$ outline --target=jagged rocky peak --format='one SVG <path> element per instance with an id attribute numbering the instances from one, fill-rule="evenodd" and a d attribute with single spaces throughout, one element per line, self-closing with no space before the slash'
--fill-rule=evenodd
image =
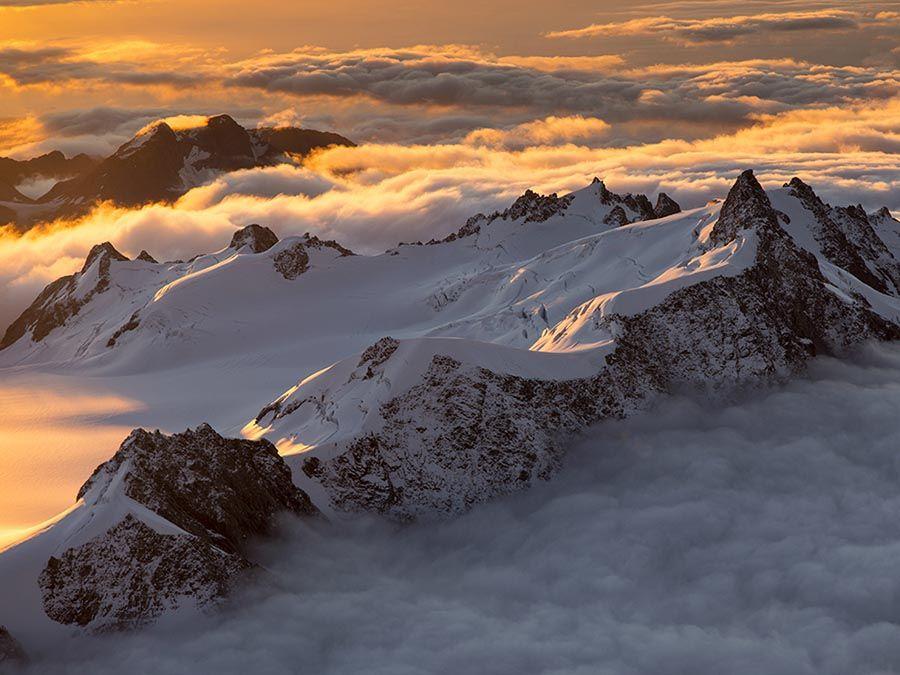
<path id="1" fill-rule="evenodd" d="M 227 113 L 207 118 L 206 126 L 196 132 L 203 146 L 208 147 L 210 152 L 226 156 L 253 156 L 252 141 L 248 132 L 231 117 Z"/>
<path id="2" fill-rule="evenodd" d="M 98 259 L 103 258 L 124 262 L 129 260 L 129 258 L 117 250 L 111 243 L 107 241 L 93 246 L 90 250 L 87 256 L 81 271 L 83 274 Z"/>
<path id="3" fill-rule="evenodd" d="M 659 192 L 654 210 L 656 218 L 661 218 L 680 213 L 682 210 L 678 203 L 664 192 Z"/>
<path id="4" fill-rule="evenodd" d="M 795 177 L 785 185 L 791 195 L 797 198 L 803 206 L 814 217 L 810 230 L 822 253 L 830 262 L 847 271 L 861 281 L 882 293 L 895 294 L 900 290 L 900 268 L 889 249 L 873 228 L 869 216 L 862 205 L 852 205 L 844 207 L 832 207 L 821 200 L 810 186 Z"/>
<path id="5" fill-rule="evenodd" d="M 78 499 L 95 502 L 111 486 L 185 530 L 229 552 L 241 552 L 248 537 L 267 533 L 277 512 L 288 511 L 303 515 L 311 515 L 317 512 L 307 495 L 293 485 L 289 469 L 283 464 L 274 446 L 267 441 L 253 441 L 223 438 L 209 424 L 202 424 L 195 429 L 168 436 L 158 431 L 134 430 L 111 459 L 99 466 L 78 493 Z"/>
<path id="6" fill-rule="evenodd" d="M 591 185 L 596 187 L 598 197 L 601 203 L 606 204 L 612 203 L 615 196 L 612 192 L 610 192 L 606 186 L 605 182 L 598 177 L 595 176 L 592 180 Z"/>
<path id="7" fill-rule="evenodd" d="M 105 292 L 110 286 L 110 262 L 115 261 L 128 261 L 127 257 L 122 254 L 109 242 L 103 242 L 92 247 L 79 274 L 69 275 L 60 278 L 49 284 L 8 328 L 0 341 L 0 350 L 7 348 L 23 337 L 30 331 L 32 342 L 40 342 L 52 331 L 64 325 L 97 295 Z M 83 275 L 97 262 L 97 273 L 95 282 L 92 288 L 82 288 L 79 293 L 79 283 Z"/>
<path id="8" fill-rule="evenodd" d="M 152 263 L 156 264 L 158 261 L 144 249 L 143 248 L 135 259 L 140 261 Z"/>
<path id="9" fill-rule="evenodd" d="M 56 622 L 84 627 L 92 632 L 128 629 L 151 623 L 161 615 L 187 606 L 203 610 L 218 604 L 255 566 L 247 556 L 249 539 L 271 533 L 278 513 L 289 512 L 299 516 L 315 516 L 318 512 L 306 494 L 292 483 L 291 472 L 270 442 L 224 438 L 206 424 L 173 436 L 136 428 L 122 444 L 114 457 L 98 467 L 79 492 L 87 528 L 94 522 L 105 523 L 88 541 L 79 541 L 51 557 L 38 580 L 45 613 Z"/>
<path id="10" fill-rule="evenodd" d="M 883 206 L 873 214 L 876 218 L 881 219 L 894 219 L 891 210 L 887 206 Z"/>
<path id="11" fill-rule="evenodd" d="M 710 239 L 714 244 L 723 245 L 735 239 L 740 230 L 750 229 L 760 226 L 778 227 L 777 215 L 768 197 L 756 178 L 752 170 L 746 170 L 738 178 L 730 190 L 721 210 L 719 218 L 710 235 Z"/>
<path id="12" fill-rule="evenodd" d="M 614 227 L 620 227 L 629 224 L 628 216 L 625 210 L 619 205 L 615 205 L 603 219 L 604 224 Z"/>
<path id="13" fill-rule="evenodd" d="M 26 655 L 23 649 L 16 639 L 14 638 L 4 626 L 0 626 L 0 667 L 7 665 L 23 665 L 27 660 Z"/>
<path id="14" fill-rule="evenodd" d="M 560 198 L 555 192 L 549 195 L 541 195 L 529 189 L 507 209 L 498 216 L 503 219 L 514 220 L 524 218 L 525 222 L 542 222 L 557 214 L 566 210 L 572 200 L 571 194 Z"/>
<path id="15" fill-rule="evenodd" d="M 332 250 L 337 253 L 339 257 L 346 257 L 355 255 L 352 251 L 344 247 L 334 240 L 323 240 L 306 232 L 302 238 L 277 253 L 274 257 L 274 267 L 286 280 L 294 280 L 309 269 L 309 249 L 322 250 Z"/>
<path id="16" fill-rule="evenodd" d="M 664 193 L 660 193 L 655 207 L 646 195 L 629 193 L 624 196 L 611 192 L 600 178 L 594 177 L 591 184 L 599 202 L 604 205 L 614 207 L 613 211 L 618 208 L 618 212 L 610 212 L 604 220 L 607 225 L 618 226 L 635 222 L 635 217 L 630 217 L 626 209 L 636 216 L 636 220 L 652 220 L 681 212 L 680 205 Z"/>
<path id="17" fill-rule="evenodd" d="M 279 239 L 271 229 L 254 223 L 246 226 L 235 232 L 229 245 L 229 247 L 235 250 L 239 250 L 248 245 L 254 253 L 261 253 L 271 248 L 278 243 Z"/>

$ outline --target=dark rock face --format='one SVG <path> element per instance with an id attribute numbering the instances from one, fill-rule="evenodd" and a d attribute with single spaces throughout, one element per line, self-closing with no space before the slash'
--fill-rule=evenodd
<path id="1" fill-rule="evenodd" d="M 261 226 L 257 224 L 251 224 L 235 232 L 229 245 L 230 248 L 237 250 L 245 246 L 249 246 L 254 253 L 260 253 L 269 249 L 278 243 L 278 237 L 269 228 Z"/>
<path id="2" fill-rule="evenodd" d="M 651 220 L 657 217 L 650 201 L 644 194 L 637 195 L 627 194 L 622 200 L 624 204 L 630 208 L 633 212 L 637 212 L 640 216 L 640 220 Z"/>
<path id="3" fill-rule="evenodd" d="M 258 128 L 250 132 L 256 138 L 277 153 L 287 153 L 304 156 L 317 149 L 335 146 L 355 147 L 354 143 L 346 138 L 335 133 L 291 127 L 272 128 Z"/>
<path id="4" fill-rule="evenodd" d="M 357 367 L 367 366 L 367 372 L 363 379 L 371 379 L 374 375 L 374 370 L 386 362 L 392 356 L 399 346 L 399 342 L 391 337 L 384 337 L 363 352 Z"/>
<path id="5" fill-rule="evenodd" d="M 242 557 L 219 549 L 196 537 L 186 535 L 160 534 L 129 514 L 121 522 L 101 536 L 50 559 L 39 579 L 45 612 L 53 620 L 64 624 L 88 627 L 94 632 L 134 629 L 151 623 L 165 612 L 190 604 L 204 610 L 220 602 L 252 566 Z"/>
<path id="6" fill-rule="evenodd" d="M 121 338 L 124 333 L 135 330 L 140 326 L 139 312 L 135 312 L 126 323 L 118 328 L 108 340 L 106 346 L 110 348 L 114 347 L 119 339 Z"/>
<path id="7" fill-rule="evenodd" d="M 556 193 L 549 195 L 541 195 L 527 189 L 510 207 L 501 213 L 499 217 L 506 220 L 516 220 L 524 217 L 524 222 L 542 222 L 557 214 L 564 212 L 571 202 L 572 196 L 558 197 Z"/>
<path id="8" fill-rule="evenodd" d="M 834 221 L 840 227 L 851 247 L 855 250 L 865 266 L 884 287 L 886 293 L 896 296 L 900 294 L 900 264 L 876 232 L 867 214 L 861 205 L 838 207 L 832 210 Z M 872 286 L 878 288 L 877 284 Z"/>
<path id="9" fill-rule="evenodd" d="M 196 176 L 277 164 L 291 159 L 289 155 L 305 155 L 315 149 L 336 145 L 354 145 L 339 135 L 303 129 L 245 129 L 227 114 L 208 118 L 205 125 L 192 129 L 175 131 L 163 121 L 122 146 L 112 155 L 98 162 L 82 155 L 70 161 L 74 168 L 77 159 L 78 171 L 67 171 L 65 175 L 75 177 L 59 182 L 37 201 L 44 205 L 59 199 L 62 206 L 45 217 L 72 216 L 86 212 L 99 201 L 107 201 L 123 206 L 132 207 L 154 202 L 167 202 L 175 200 L 196 184 Z M 5 165 L 0 157 L 0 184 Z"/>
<path id="10" fill-rule="evenodd" d="M 27 660 L 26 654 L 19 643 L 8 631 L 4 626 L 0 626 L 0 666 L 12 664 L 24 664 Z"/>
<path id="11" fill-rule="evenodd" d="M 607 215 L 603 220 L 604 224 L 608 225 L 611 227 L 620 227 L 629 224 L 629 220 L 627 214 L 623 208 L 617 205 Z"/>
<path id="12" fill-rule="evenodd" d="M 78 493 L 78 499 L 86 496 L 94 487 L 106 485 L 125 465 L 128 470 L 117 489 L 182 529 L 229 552 L 241 552 L 248 538 L 267 533 L 275 513 L 286 511 L 309 516 L 316 512 L 307 495 L 293 485 L 289 468 L 284 464 L 273 445 L 267 441 L 253 441 L 223 438 L 206 423 L 193 430 L 170 436 L 138 429 L 132 432 L 112 458 L 98 467 Z"/>
<path id="13" fill-rule="evenodd" d="M 680 213 L 682 210 L 679 204 L 665 193 L 661 192 L 658 196 L 656 204 L 653 210 L 656 218 L 661 218 Z"/>
<path id="14" fill-rule="evenodd" d="M 441 240 L 432 239 L 427 245 L 451 242 L 461 238 L 478 234 L 483 226 L 489 225 L 496 220 L 514 220 L 523 219 L 523 223 L 536 222 L 543 222 L 556 215 L 564 212 L 572 202 L 573 196 L 567 195 L 560 197 L 555 193 L 548 195 L 541 195 L 529 189 L 522 195 L 508 208 L 503 211 L 497 211 L 488 216 L 480 214 L 470 217 L 462 228 Z"/>
<path id="15" fill-rule="evenodd" d="M 565 212 L 575 197 L 571 194 L 560 197 L 555 193 L 547 196 L 538 194 L 531 190 L 528 190 L 507 209 L 487 215 L 480 213 L 470 217 L 459 230 L 442 239 L 432 239 L 426 243 L 430 245 L 452 242 L 458 239 L 479 234 L 483 228 L 498 219 L 512 220 L 524 218 L 524 222 L 543 222 L 554 216 Z M 659 197 L 656 209 L 645 195 L 635 195 L 629 194 L 622 196 L 611 192 L 600 179 L 595 177 L 592 182 L 592 186 L 597 186 L 598 200 L 601 204 L 614 207 L 603 219 L 604 223 L 612 227 L 617 227 L 634 222 L 625 210 L 627 208 L 638 215 L 637 220 L 650 220 L 662 217 L 656 210 L 660 207 L 667 216 L 681 211 L 680 206 L 663 193 Z"/>
<path id="16" fill-rule="evenodd" d="M 817 226 L 813 234 L 824 256 L 831 262 L 854 275 L 858 279 L 880 292 L 896 294 L 900 288 L 900 266 L 870 225 L 867 214 L 861 207 L 833 208 L 823 203 L 810 186 L 798 178 L 793 178 L 786 186 L 816 218 Z"/>
<path id="17" fill-rule="evenodd" d="M 129 260 L 126 256 L 117 251 L 113 245 L 109 242 L 103 242 L 92 247 L 89 252 L 80 273 L 84 274 L 88 269 L 96 260 L 101 258 L 105 260 L 114 260 L 124 262 Z"/>
<path id="18" fill-rule="evenodd" d="M 279 252 L 274 258 L 274 267 L 286 280 L 294 280 L 302 274 L 308 269 L 309 261 L 309 256 L 303 243 L 298 242 L 289 247 Z"/>
<path id="19" fill-rule="evenodd" d="M 105 533 L 50 559 L 39 580 L 45 611 L 53 620 L 100 631 L 135 627 L 149 623 L 166 611 L 186 605 L 204 608 L 220 600 L 254 566 L 246 557 L 248 540 L 271 532 L 277 514 L 284 511 L 307 517 L 318 513 L 306 494 L 293 485 L 290 471 L 270 442 L 223 438 L 206 424 L 171 436 L 135 429 L 112 459 L 99 466 L 77 495 L 89 508 L 102 509 L 103 505 L 126 497 L 149 509 L 157 520 L 145 521 L 129 512 Z"/>
<path id="20" fill-rule="evenodd" d="M 74 316 L 97 295 L 108 290 L 110 283 L 110 264 L 114 261 L 128 261 L 127 257 L 118 252 L 108 241 L 91 248 L 80 274 L 62 277 L 48 285 L 35 300 L 7 329 L 0 343 L 1 350 L 20 340 L 30 329 L 33 342 L 39 342 L 55 329 L 63 325 Z M 97 280 L 93 288 L 77 297 L 75 293 L 79 281 L 97 262 Z"/>
<path id="21" fill-rule="evenodd" d="M 549 479 L 561 465 L 564 436 L 603 416 L 620 416 L 623 412 L 621 393 L 608 375 L 586 380 L 563 381 L 541 381 L 499 374 L 440 355 L 434 357 L 420 384 L 382 406 L 383 429 L 353 440 L 342 453 L 330 460 L 308 459 L 302 470 L 325 488 L 336 508 L 346 511 L 374 511 L 398 520 L 440 517 L 465 511 L 474 504 L 529 486 L 533 481 Z"/>
<path id="22" fill-rule="evenodd" d="M 137 257 L 135 259 L 140 261 L 152 263 L 157 264 L 157 260 L 152 257 L 146 250 L 141 250 Z"/>
<path id="23" fill-rule="evenodd" d="M 597 316 L 616 337 L 616 346 L 600 373 L 571 381 L 533 380 L 501 374 L 436 355 L 418 385 L 382 405 L 378 429 L 346 442 L 341 451 L 327 459 L 311 456 L 302 470 L 325 488 L 335 508 L 348 511 L 373 510 L 401 520 L 447 515 L 553 475 L 563 454 L 560 439 L 600 419 L 622 416 L 647 407 L 656 396 L 687 387 L 726 394 L 773 382 L 800 371 L 816 354 L 840 355 L 866 339 L 900 340 L 900 327 L 873 313 L 862 298 L 847 304 L 828 289 L 814 256 L 798 247 L 780 225 L 777 215 L 752 173 L 744 173 L 733 188 L 713 232 L 720 246 L 751 227 L 758 238 L 755 263 L 739 275 L 718 277 L 675 291 L 655 306 L 633 316 Z"/>
<path id="24" fill-rule="evenodd" d="M 768 197 L 756 179 L 751 169 L 741 174 L 731 189 L 722 207 L 718 221 L 712 231 L 710 238 L 715 245 L 722 245 L 734 240 L 740 230 L 758 228 L 778 228 L 777 215 L 772 208 Z"/>
<path id="25" fill-rule="evenodd" d="M 98 162 L 85 154 L 79 154 L 67 159 L 63 153 L 57 150 L 26 160 L 16 160 L 4 157 L 0 158 L 0 181 L 10 185 L 16 185 L 28 179 L 38 177 L 46 177 L 65 178 L 79 174 L 89 169 Z"/>
<path id="26" fill-rule="evenodd" d="M 306 272 L 309 266 L 309 249 L 316 249 L 320 250 L 331 249 L 337 252 L 341 257 L 352 256 L 353 252 L 332 240 L 322 240 L 307 233 L 302 240 L 279 252 L 274 256 L 274 267 L 285 279 L 292 280 Z"/>
<path id="27" fill-rule="evenodd" d="M 624 196 L 619 195 L 610 191 L 602 180 L 596 177 L 592 181 L 592 186 L 597 186 L 597 196 L 600 203 L 609 206 L 614 206 L 615 216 L 612 211 L 603 222 L 613 226 L 620 226 L 615 223 L 628 224 L 637 220 L 650 220 L 663 217 L 660 212 L 671 210 L 663 215 L 680 212 L 680 207 L 663 192 L 659 196 L 656 208 L 652 205 L 649 199 L 643 194 L 634 195 L 629 193 Z M 632 220 L 624 209 L 628 208 L 633 213 L 638 214 L 638 219 Z"/>

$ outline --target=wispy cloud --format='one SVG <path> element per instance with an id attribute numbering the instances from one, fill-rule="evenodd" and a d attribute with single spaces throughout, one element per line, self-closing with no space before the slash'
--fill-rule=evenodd
<path id="1" fill-rule="evenodd" d="M 695 44 L 729 42 L 750 36 L 777 33 L 794 33 L 804 31 L 855 31 L 862 25 L 886 25 L 890 19 L 886 14 L 866 14 L 840 9 L 816 9 L 818 10 L 700 18 L 674 18 L 670 16 L 646 16 L 625 21 L 595 24 L 580 28 L 548 32 L 546 38 L 572 38 L 654 36 L 684 44 Z"/>

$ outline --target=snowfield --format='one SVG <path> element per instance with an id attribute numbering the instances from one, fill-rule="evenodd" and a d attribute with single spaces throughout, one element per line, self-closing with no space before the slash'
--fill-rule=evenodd
<path id="1" fill-rule="evenodd" d="M 689 648 L 665 647 L 666 640 L 702 645 L 704 620 L 723 632 L 721 662 L 737 673 L 780 622 L 779 564 L 816 565 L 825 539 L 801 547 L 802 530 L 821 521 L 813 489 L 802 491 L 799 505 L 780 492 L 809 472 L 812 454 L 777 456 L 816 436 L 804 405 L 834 407 L 828 372 L 846 379 L 837 389 L 868 403 L 880 386 L 887 395 L 878 409 L 868 411 L 875 463 L 884 466 L 898 394 L 881 373 L 898 369 L 895 351 L 873 347 L 861 366 L 820 359 L 812 378 L 779 395 L 766 388 L 801 373 L 814 354 L 848 355 L 868 340 L 900 337 L 900 269 L 892 251 L 898 223 L 888 214 L 828 207 L 799 181 L 765 192 L 749 170 L 740 176 L 725 201 L 657 218 L 647 198 L 613 195 L 600 180 L 568 196 L 525 194 L 504 212 L 475 216 L 446 240 L 400 245 L 378 256 L 364 256 L 309 235 L 281 238 L 258 224 L 241 229 L 226 248 L 185 261 L 156 261 L 147 253 L 130 260 L 108 243 L 94 247 L 80 272 L 52 283 L 7 331 L 0 352 L 0 376 L 10 392 L 51 388 L 76 401 L 47 420 L 104 431 L 135 426 L 214 437 L 205 460 L 193 458 L 188 473 L 203 484 L 223 439 L 212 431 L 275 443 L 255 443 L 274 461 L 250 472 L 264 484 L 279 477 L 333 523 L 335 540 L 322 535 L 319 524 L 291 525 L 284 547 L 222 562 L 222 578 L 257 563 L 274 572 L 282 590 L 253 591 L 249 613 L 207 620 L 198 611 L 220 589 L 198 574 L 199 560 L 227 556 L 215 535 L 179 527 L 185 498 L 169 474 L 122 460 L 103 486 L 70 501 L 102 455 L 116 452 L 107 434 L 83 437 L 93 447 L 43 449 L 43 461 L 74 454 L 70 493 L 53 510 L 69 509 L 17 541 L 0 555 L 0 584 L 24 590 L 0 606 L 0 623 L 55 668 L 46 644 L 65 644 L 88 668 L 105 669 L 103 641 L 66 643 L 66 635 L 113 619 L 70 612 L 69 625 L 53 622 L 45 612 L 100 595 L 118 612 L 126 585 L 114 564 L 89 587 L 62 578 L 67 596 L 37 585 L 66 557 L 97 572 L 117 550 L 194 555 L 187 579 L 150 578 L 147 592 L 181 593 L 160 627 L 197 622 L 203 643 L 235 628 L 264 610 L 298 628 L 320 672 L 347 672 L 373 657 L 363 648 L 336 654 L 327 624 L 311 629 L 291 609 L 270 610 L 308 589 L 309 575 L 342 548 L 375 563 L 364 573 L 350 560 L 323 574 L 323 588 L 356 587 L 351 622 L 365 636 L 372 605 L 424 602 L 392 617 L 402 633 L 421 625 L 420 648 L 434 650 L 446 671 L 478 668 L 451 655 L 431 620 L 459 611 L 461 640 L 491 664 L 492 645 L 472 643 L 471 627 L 512 639 L 524 614 L 535 639 L 495 672 L 576 671 L 590 663 L 607 662 L 611 673 L 703 669 Z M 813 637 L 798 635 L 762 669 L 768 672 L 816 672 L 823 663 L 861 664 L 852 647 L 837 660 L 826 660 L 827 640 L 870 625 L 849 597 L 822 608 L 794 587 L 795 623 L 815 609 L 826 628 Z M 81 392 L 121 402 L 108 416 L 91 417 L 76 402 Z M 849 454 L 853 439 L 832 438 L 827 445 L 844 471 L 871 460 Z M 560 652 L 548 662 L 529 654 L 544 621 Z M 464 591 L 458 600 L 440 589 L 419 595 L 424 578 L 441 574 Z M 486 584 L 515 589 L 502 607 L 487 607 L 478 597 Z M 763 431 L 756 427 L 785 396 L 796 414 Z M 414 672 L 415 652 L 393 651 L 383 672 Z M 412 526 L 398 534 L 370 514 L 400 521 L 460 519 L 450 524 Z M 0 499 L 22 500 L 21 476 L 0 477 Z M 744 574 L 744 537 L 769 551 Z M 583 630 L 612 636 L 599 653 L 591 639 L 562 640 L 562 635 Z M 411 545 L 409 558 L 392 552 L 387 533 Z M 665 395 L 700 389 L 707 397 L 666 402 Z M 135 655 L 159 638 L 151 634 L 128 641 Z M 283 580 L 288 560 L 299 564 L 305 580 Z M 586 624 L 572 627 L 564 608 L 577 604 Z M 771 393 L 739 408 L 724 407 L 761 389 Z M 763 459 L 787 471 L 783 480 L 766 477 Z M 800 548 L 781 552 L 765 527 Z M 735 614 L 724 617 L 716 597 L 730 595 Z M 633 644 L 660 641 L 644 661 Z M 28 522 L 2 524 L 17 531 L 53 514 L 51 510 Z M 583 447 L 569 459 L 565 453 L 580 434 Z M 235 485 L 236 503 L 256 503 Z M 135 626 L 159 618 L 136 611 Z M 23 424 L 17 447 L 27 447 L 28 424 Z M 22 418 L 38 419 L 20 397 Z M 613 422 L 653 409 L 637 421 Z"/>

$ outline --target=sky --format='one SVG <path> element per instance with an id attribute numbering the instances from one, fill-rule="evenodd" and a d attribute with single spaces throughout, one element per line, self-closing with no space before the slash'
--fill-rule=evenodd
<path id="1" fill-rule="evenodd" d="M 560 193 L 581 187 L 598 175 L 616 192 L 665 190 L 688 208 L 722 196 L 741 169 L 754 168 L 764 185 L 778 186 L 798 174 L 830 201 L 900 210 L 897 152 L 900 147 L 900 2 L 693 0 L 650 2 L 562 0 L 551 3 L 492 0 L 446 2 L 339 0 L 325 2 L 169 0 L 0 0 L 0 155 L 24 158 L 52 150 L 107 155 L 154 119 L 228 112 L 246 126 L 292 124 L 342 133 L 359 147 L 321 152 L 302 165 L 241 171 L 191 191 L 176 204 L 126 211 L 103 207 L 82 220 L 37 228 L 26 235 L 0 228 L 0 323 L 7 324 L 53 279 L 78 269 L 91 245 L 108 239 L 129 255 L 146 248 L 160 257 L 187 257 L 221 246 L 233 228 L 257 221 L 284 235 L 312 232 L 334 238 L 361 252 L 374 253 L 403 242 L 455 232 L 469 215 L 506 206 L 527 188 Z M 34 193 L 49 184 L 23 186 Z"/>

